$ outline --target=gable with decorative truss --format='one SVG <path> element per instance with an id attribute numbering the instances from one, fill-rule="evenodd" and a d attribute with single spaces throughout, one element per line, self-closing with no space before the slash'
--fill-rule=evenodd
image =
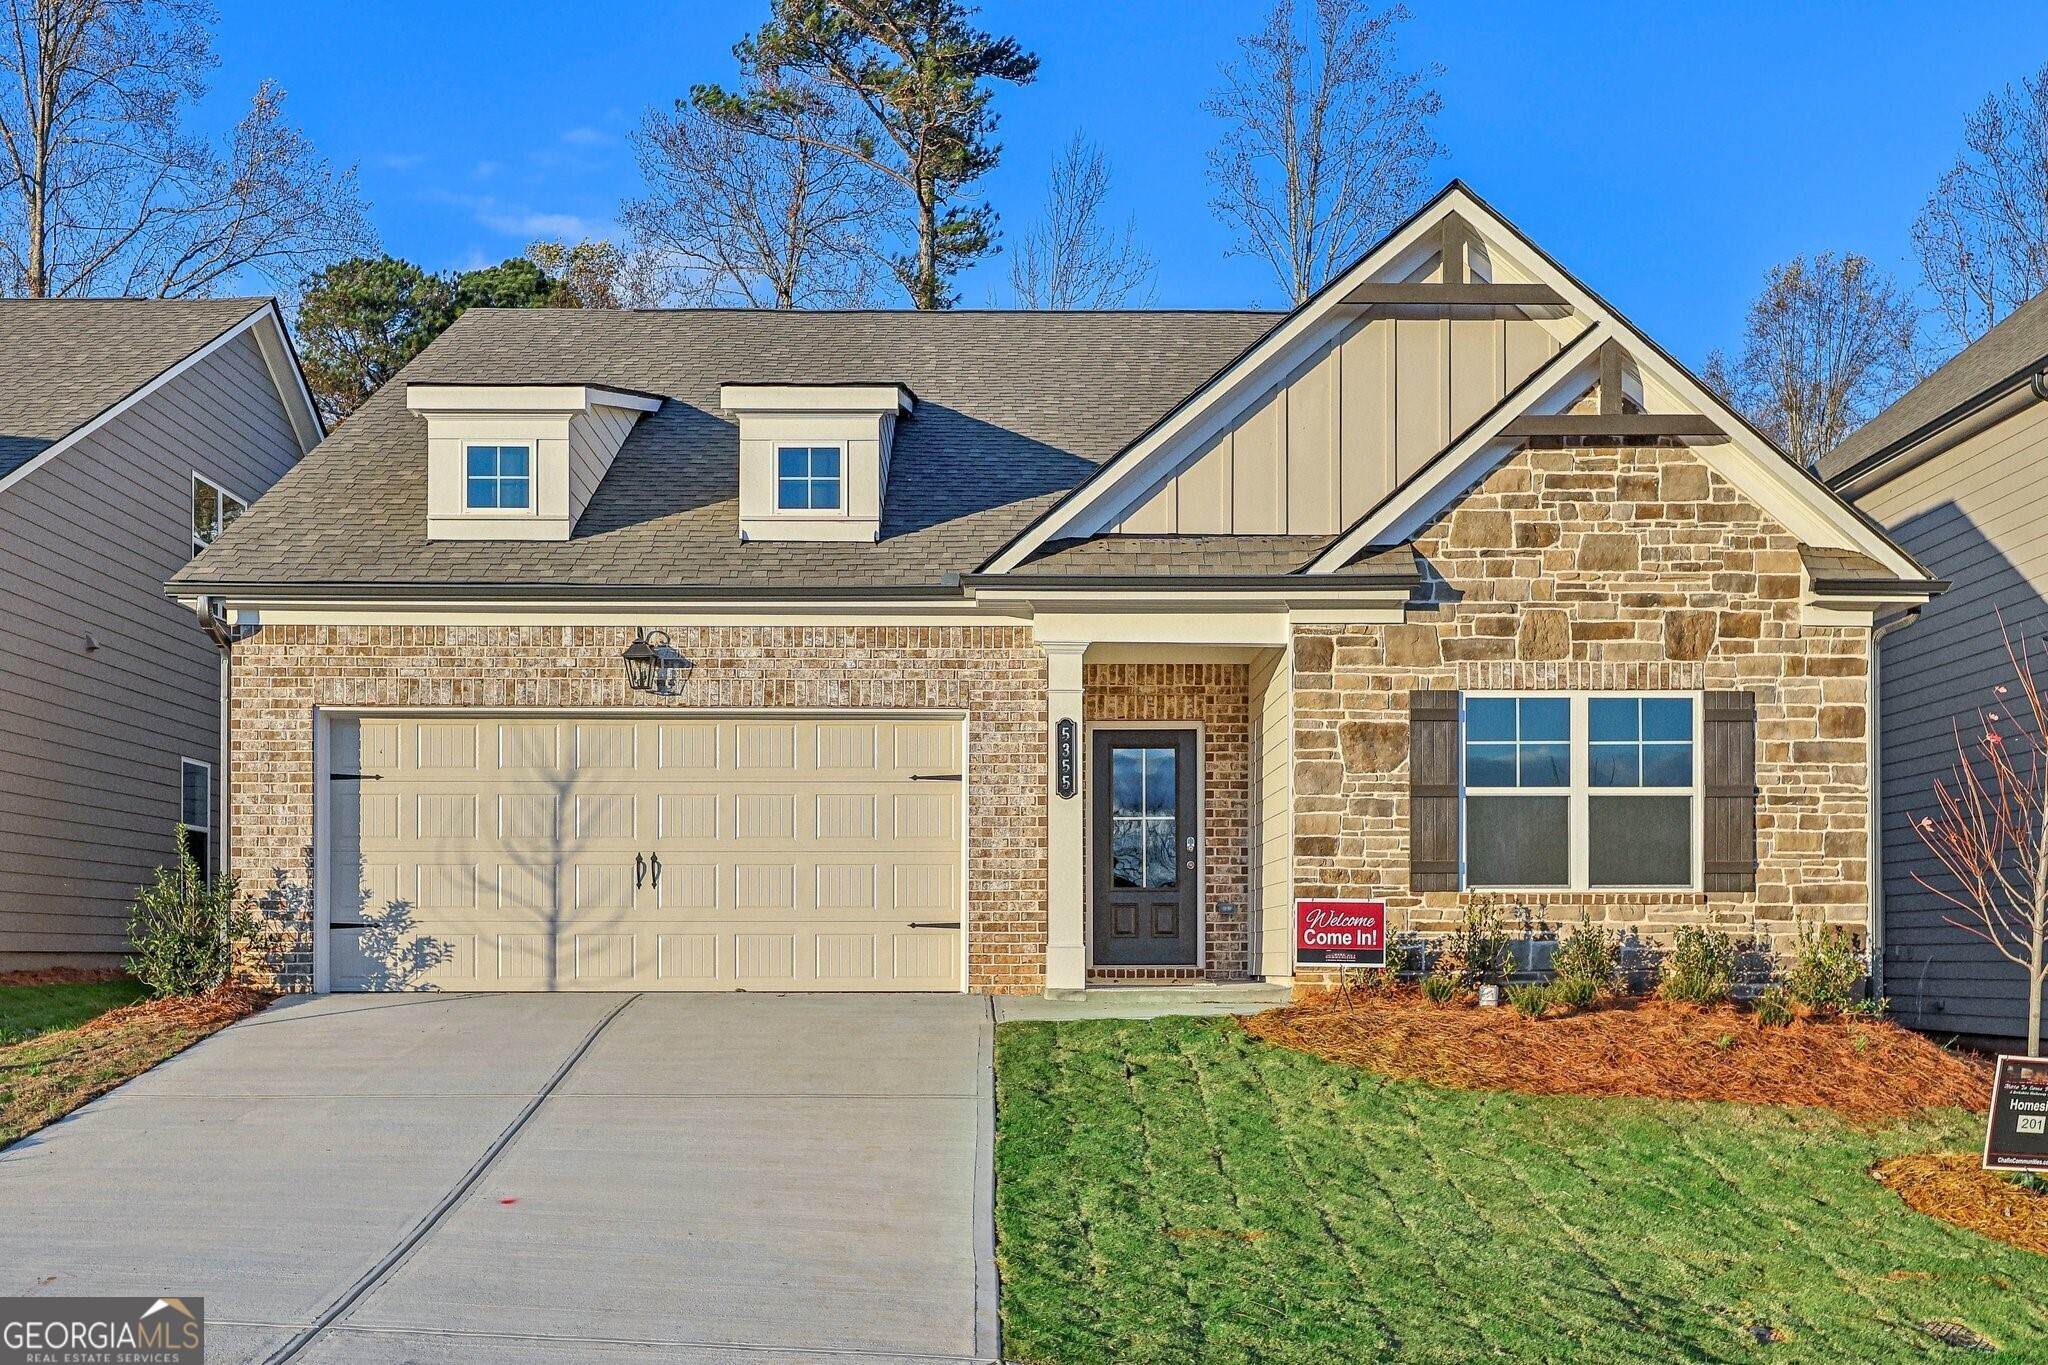
<path id="1" fill-rule="evenodd" d="M 984 573 L 1005 574 L 1055 542 L 1126 536 L 1274 535 L 1330 537 L 1298 571 L 1310 576 L 1340 572 L 1367 552 L 1404 544 L 1502 461 L 1529 444 L 1602 447 L 1682 444 L 1811 548 L 1865 556 L 1902 584 L 1930 580 L 1924 569 L 1733 413 L 1699 382 L 1463 185 L 1455 183 L 1292 314 L 1251 350 L 1108 463 L 984 566 Z"/>

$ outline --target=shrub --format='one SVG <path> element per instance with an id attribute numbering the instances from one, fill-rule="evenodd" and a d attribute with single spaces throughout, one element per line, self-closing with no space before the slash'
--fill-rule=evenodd
<path id="1" fill-rule="evenodd" d="M 1422 988 L 1426 997 L 1433 1002 L 1439 1004 L 1448 1004 L 1458 995 L 1459 989 L 1456 979 L 1448 975 L 1434 974 L 1425 978 L 1422 983 Z"/>
<path id="2" fill-rule="evenodd" d="M 1553 1002 L 1553 993 L 1550 987 L 1539 984 L 1525 984 L 1508 987 L 1507 992 L 1509 1003 L 1521 1014 L 1530 1018 L 1540 1017 Z"/>
<path id="3" fill-rule="evenodd" d="M 1492 896 L 1482 893 L 1468 898 L 1460 928 L 1453 937 L 1449 952 L 1456 965 L 1458 984 L 1465 989 L 1475 989 L 1482 984 L 1500 984 L 1508 974 L 1512 963 L 1512 946 L 1504 912 Z"/>
<path id="4" fill-rule="evenodd" d="M 1767 1026 L 1778 1027 L 1789 1025 L 1794 1017 L 1793 1002 L 1786 988 L 1781 985 L 1771 985 L 1761 992 L 1754 1001 L 1754 1009 L 1760 1023 Z"/>
<path id="5" fill-rule="evenodd" d="M 1605 993 L 1604 988 L 1592 981 L 1578 976 L 1554 981 L 1550 987 L 1551 997 L 1555 1002 L 1575 1011 L 1587 1009 L 1599 1001 Z"/>
<path id="6" fill-rule="evenodd" d="M 1583 983 L 1591 987 L 1591 996 L 1596 997 L 1613 989 L 1619 973 L 1620 937 L 1617 933 L 1592 925 L 1589 913 L 1583 913 L 1579 925 L 1559 944 L 1552 957 L 1551 966 L 1555 984 Z"/>
<path id="7" fill-rule="evenodd" d="M 209 879 L 194 861 L 181 836 L 175 839 L 176 857 L 173 866 L 157 868 L 150 883 L 141 889 L 131 907 L 129 932 L 132 951 L 125 967 L 157 998 L 203 993 L 223 983 L 231 967 L 237 946 L 254 940 L 260 929 L 258 920 L 240 905 L 238 880 L 231 876 Z"/>
<path id="8" fill-rule="evenodd" d="M 1854 988 L 1864 971 L 1863 961 L 1847 932 L 1839 927 L 1801 920 L 1797 925 L 1793 961 L 1782 986 L 1791 1002 L 1824 1016 L 1845 1013 L 1854 1002 Z"/>
<path id="9" fill-rule="evenodd" d="M 1676 930 L 1671 948 L 1664 962 L 1659 992 L 1665 999 L 1704 1005 L 1725 1002 L 1729 997 L 1735 977 L 1737 949 L 1730 935 L 1687 924 Z"/>

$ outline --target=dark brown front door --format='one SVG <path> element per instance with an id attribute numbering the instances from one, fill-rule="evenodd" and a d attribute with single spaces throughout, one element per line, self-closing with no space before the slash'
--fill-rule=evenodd
<path id="1" fill-rule="evenodd" d="M 1097 965 L 1199 965 L 1199 784 L 1195 733 L 1190 730 L 1096 730 L 1092 743 L 1094 960 Z"/>

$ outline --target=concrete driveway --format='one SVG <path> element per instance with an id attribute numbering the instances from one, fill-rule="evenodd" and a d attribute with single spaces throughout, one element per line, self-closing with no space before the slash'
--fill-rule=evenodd
<path id="1" fill-rule="evenodd" d="M 204 1295 L 211 1361 L 711 1361 L 994 1360 L 997 1351 L 991 1210 L 992 1010 L 984 998 L 644 994 L 362 996 L 290 999 L 215 1037 L 0 1155 L 0 1294 Z"/>

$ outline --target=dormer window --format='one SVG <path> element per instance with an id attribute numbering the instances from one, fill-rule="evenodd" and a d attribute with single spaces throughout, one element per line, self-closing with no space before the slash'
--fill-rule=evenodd
<path id="1" fill-rule="evenodd" d="M 778 475 L 777 508 L 778 512 L 838 512 L 842 510 L 842 449 L 837 446 L 783 446 L 778 448 Z"/>
<path id="2" fill-rule="evenodd" d="M 471 445 L 466 450 L 466 507 L 470 510 L 528 510 L 532 507 L 531 486 L 531 448 L 523 445 Z"/>
<path id="3" fill-rule="evenodd" d="M 912 414 L 916 402 L 909 390 L 898 384 L 728 384 L 721 387 L 721 403 L 738 421 L 740 536 L 747 541 L 870 541 L 879 540 L 892 451 L 899 422 Z"/>

